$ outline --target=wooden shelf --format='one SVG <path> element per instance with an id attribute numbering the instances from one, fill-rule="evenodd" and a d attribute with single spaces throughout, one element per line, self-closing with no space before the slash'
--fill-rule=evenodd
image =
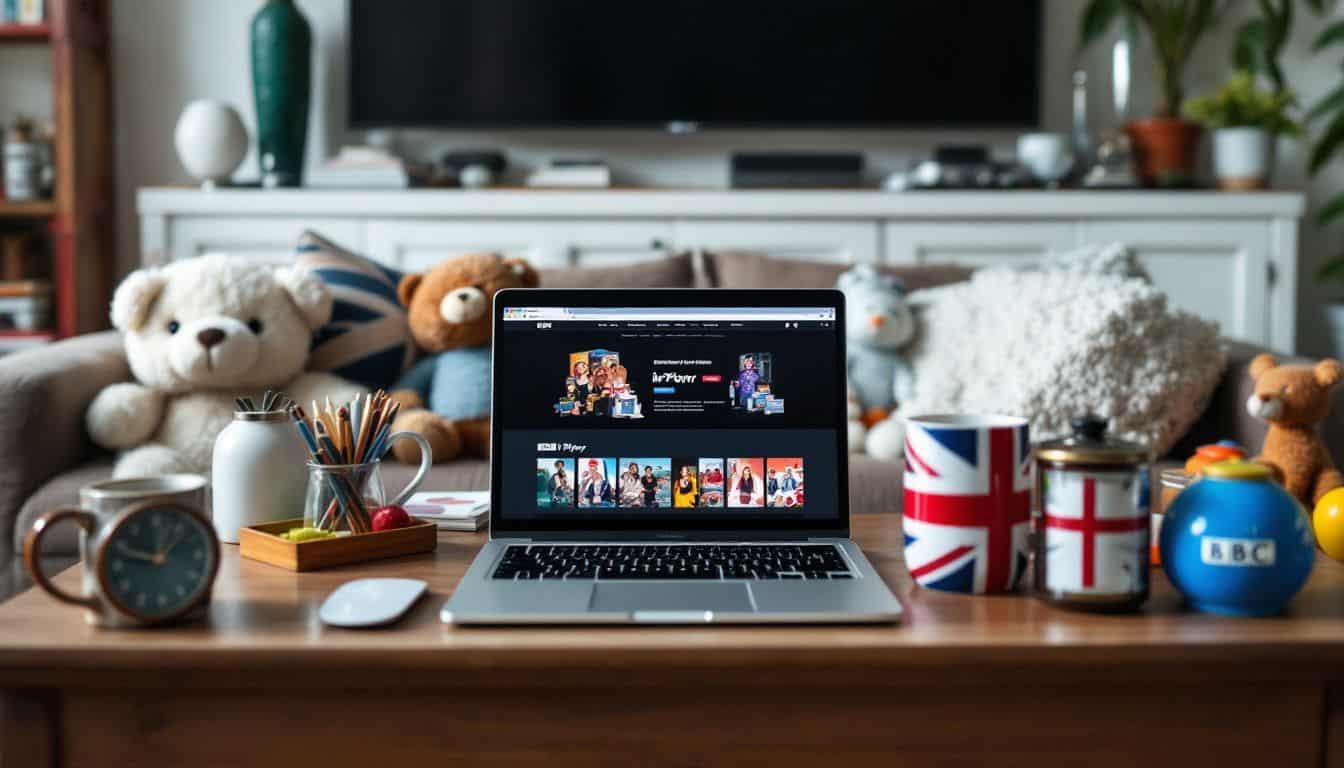
<path id="1" fill-rule="evenodd" d="M 39 218 L 51 216 L 56 213 L 56 206 L 53 200 L 43 200 L 27 202 L 13 202 L 0 199 L 0 218 Z"/>
<path id="2" fill-rule="evenodd" d="M 0 42 L 44 42 L 50 39 L 51 33 L 51 28 L 49 24 L 28 24 L 4 23 L 0 26 Z"/>

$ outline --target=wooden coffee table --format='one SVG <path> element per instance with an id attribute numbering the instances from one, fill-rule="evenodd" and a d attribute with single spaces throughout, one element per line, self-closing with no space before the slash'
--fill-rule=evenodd
<path id="1" fill-rule="evenodd" d="M 207 766 L 314 765 L 389 768 L 428 763 L 454 766 L 473 759 L 504 765 L 682 764 L 1066 765 L 1071 766 L 1226 765 L 1313 766 L 1344 761 L 1344 710 L 1336 687 L 1344 678 L 1344 567 L 1323 558 L 1287 618 L 1247 620 L 1184 613 L 1162 575 L 1155 575 L 1155 596 L 1143 615 L 1097 616 L 1065 612 L 1024 596 L 966 597 L 917 590 L 904 571 L 897 517 L 856 518 L 855 536 L 909 609 L 902 626 L 761 628 L 457 629 L 440 624 L 437 613 L 485 537 L 443 533 L 437 553 L 301 575 L 238 558 L 227 546 L 208 623 L 160 630 L 108 631 L 85 627 L 80 613 L 32 590 L 0 606 L 1 766 Z M 319 624 L 317 606 L 334 587 L 349 579 L 379 574 L 428 579 L 432 590 L 398 626 L 374 631 L 336 630 Z M 78 575 L 74 568 L 59 579 L 73 589 Z"/>

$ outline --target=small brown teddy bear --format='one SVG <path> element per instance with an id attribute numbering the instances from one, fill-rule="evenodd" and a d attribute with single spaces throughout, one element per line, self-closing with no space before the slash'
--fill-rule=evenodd
<path id="1" fill-rule="evenodd" d="M 539 275 L 523 260 L 506 260 L 496 254 L 471 254 L 444 261 L 426 273 L 406 275 L 397 286 L 400 302 L 407 308 L 410 331 L 420 351 L 429 355 L 401 378 L 391 395 L 403 408 L 393 424 L 393 431 L 406 430 L 421 433 L 429 441 L 435 462 L 450 461 L 463 453 L 483 457 L 488 456 L 490 429 L 490 346 L 494 293 L 505 288 L 536 287 Z M 393 443 L 392 453 L 399 461 L 418 464 L 421 452 L 416 444 L 409 440 Z"/>
<path id="2" fill-rule="evenodd" d="M 1253 460 L 1271 467 L 1282 480 L 1286 490 L 1309 509 L 1327 492 L 1344 484 L 1344 477 L 1335 467 L 1328 450 L 1316 429 L 1329 412 L 1332 391 L 1344 378 L 1344 367 L 1335 359 L 1324 359 L 1314 365 L 1280 365 L 1274 356 L 1261 353 L 1252 360 L 1249 370 L 1255 384 L 1254 394 L 1247 400 L 1247 410 L 1253 416 L 1267 421 L 1269 426 L 1261 453 Z"/>

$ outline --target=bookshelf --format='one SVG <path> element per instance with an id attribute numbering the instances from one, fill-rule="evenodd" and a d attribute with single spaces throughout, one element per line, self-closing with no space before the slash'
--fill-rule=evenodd
<path id="1" fill-rule="evenodd" d="M 0 41 L 9 42 L 31 42 L 35 43 L 46 42 L 51 37 L 51 24 L 32 24 L 0 23 Z"/>
<path id="2" fill-rule="evenodd" d="M 113 198 L 109 31 L 108 0 L 46 0 L 47 23 L 30 25 L 0 23 L 0 47 L 40 45 L 50 47 L 50 89 L 54 129 L 53 148 L 56 174 L 54 199 L 19 202 L 0 199 L 0 225 L 8 231 L 25 231 L 44 237 L 50 264 L 44 269 L 52 283 L 53 308 L 51 329 L 32 332 L 0 331 L 0 351 L 6 338 L 22 338 L 29 341 L 70 336 L 104 328 L 113 267 Z"/>
<path id="3" fill-rule="evenodd" d="M 16 202 L 0 199 L 0 218 L 47 218 L 56 214 L 57 207 L 54 201 L 46 200 L 23 202 Z"/>

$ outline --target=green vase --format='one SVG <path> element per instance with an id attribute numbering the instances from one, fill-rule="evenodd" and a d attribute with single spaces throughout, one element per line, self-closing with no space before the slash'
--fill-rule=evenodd
<path id="1" fill-rule="evenodd" d="M 267 0 L 251 22 L 252 69 L 262 183 L 267 188 L 301 186 L 311 90 L 312 49 L 310 25 L 292 0 Z"/>

